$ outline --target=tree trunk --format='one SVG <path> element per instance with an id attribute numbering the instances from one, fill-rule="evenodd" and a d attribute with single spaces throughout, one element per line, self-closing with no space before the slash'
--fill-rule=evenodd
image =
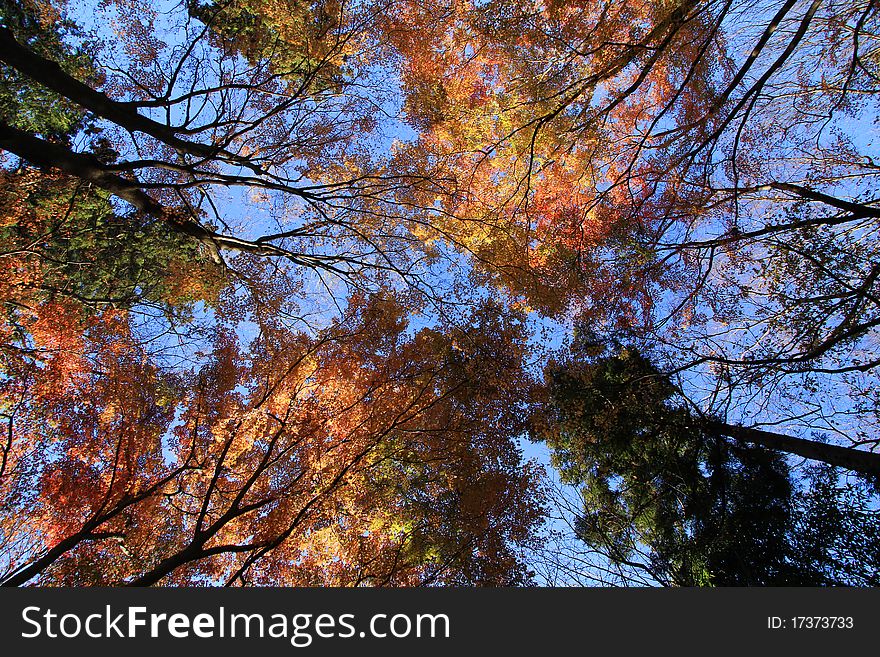
<path id="1" fill-rule="evenodd" d="M 222 265 L 218 247 L 270 256 L 285 256 L 287 252 L 270 244 L 260 244 L 215 233 L 181 212 L 170 211 L 144 191 L 136 180 L 124 178 L 108 170 L 100 161 L 90 154 L 74 152 L 62 145 L 47 141 L 0 121 L 0 149 L 5 150 L 43 169 L 58 169 L 67 174 L 92 184 L 131 204 L 139 211 L 164 221 L 176 230 L 197 239 L 208 249 L 213 260 Z"/>
<path id="2" fill-rule="evenodd" d="M 175 129 L 168 125 L 154 121 L 140 114 L 131 107 L 116 101 L 67 74 L 56 62 L 44 58 L 21 45 L 8 28 L 0 27 L 0 60 L 42 85 L 97 115 L 109 120 L 130 132 L 140 132 L 151 136 L 182 152 L 208 159 L 216 155 L 218 149 L 179 138 Z"/>
<path id="3" fill-rule="evenodd" d="M 706 429 L 717 434 L 734 438 L 809 459 L 880 478 L 880 454 L 803 439 L 760 429 L 735 425 L 709 420 L 704 423 Z"/>

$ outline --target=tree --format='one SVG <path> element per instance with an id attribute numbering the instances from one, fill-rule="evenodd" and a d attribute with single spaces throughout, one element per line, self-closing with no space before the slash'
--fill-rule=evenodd
<path id="1" fill-rule="evenodd" d="M 564 442 L 556 457 L 564 473 L 593 477 L 598 507 L 619 520 L 614 540 L 585 513 L 576 530 L 612 555 L 610 571 L 647 544 L 653 552 L 631 566 L 666 582 L 872 581 L 842 562 L 828 563 L 847 527 L 869 527 L 870 506 L 855 486 L 837 487 L 830 467 L 877 477 L 878 211 L 873 145 L 858 134 L 875 119 L 878 94 L 878 13 L 870 0 L 725 0 L 653 2 L 470 1 L 192 0 L 160 11 L 143 0 L 95 2 L 95 20 L 60 0 L 0 1 L 0 270 L 0 412 L 8 427 L 3 455 L 5 583 L 511 583 L 529 581 L 521 552 L 534 536 L 539 474 L 521 462 L 513 445 L 526 406 L 547 407 L 535 434 Z M 564 362 L 543 401 L 528 374 L 542 329 L 573 322 L 593 346 L 632 345 L 618 354 Z M 826 463 L 820 477 L 793 477 L 794 456 Z M 735 534 L 751 522 L 773 545 L 736 543 Z M 808 536 L 809 515 L 829 517 L 825 544 Z M 46 513 L 30 523 L 22 510 L 39 495 Z M 807 483 L 835 498 L 825 509 L 810 500 Z M 789 556 L 798 544 L 813 564 Z M 598 461 L 618 475 L 590 471 Z"/>
<path id="2" fill-rule="evenodd" d="M 511 253 L 529 254 L 495 276 L 544 311 L 571 310 L 610 339 L 623 333 L 644 346 L 664 350 L 664 368 L 670 372 L 689 370 L 713 399 L 713 409 L 758 407 L 795 431 L 825 431 L 855 445 L 876 445 L 877 291 L 877 217 L 873 144 L 857 135 L 870 132 L 877 103 L 877 13 L 872 3 L 806 2 L 540 3 L 536 6 L 501 0 L 489 3 L 399 3 L 393 37 L 403 57 L 401 69 L 413 123 L 424 128 L 415 146 L 429 162 L 446 162 L 460 183 L 443 208 L 458 221 L 507 226 L 505 238 L 481 244 L 480 259 L 514 262 Z M 424 50 L 407 27 L 436 20 L 431 32 L 445 47 Z M 427 92 L 430 79 L 443 80 L 444 95 Z M 835 405 L 815 403 L 818 396 L 836 400 Z"/>
<path id="3" fill-rule="evenodd" d="M 823 491 L 835 490 L 817 506 L 817 488 L 802 501 L 781 450 L 789 446 L 781 437 L 752 433 L 694 414 L 675 385 L 642 356 L 629 348 L 615 354 L 551 365 L 547 372 L 549 414 L 535 423 L 534 438 L 546 440 L 564 483 L 579 487 L 582 501 L 573 526 L 578 538 L 620 567 L 646 572 L 656 583 L 680 585 L 812 585 L 871 581 L 870 564 L 838 579 L 858 554 L 878 551 L 873 537 L 876 514 L 867 511 L 864 502 L 848 507 L 843 490 L 833 484 L 839 470 L 824 463 L 819 475 Z M 844 552 L 829 548 L 847 533 L 846 522 L 860 523 L 867 532 Z M 804 445 L 802 440 L 792 445 L 800 456 L 813 447 L 812 458 L 836 459 L 837 451 L 823 453 L 824 444 Z M 874 482 L 879 471 L 875 454 L 863 452 L 851 456 L 864 458 Z M 820 533 L 810 529 L 820 516 L 826 519 L 825 531 Z"/>
<path id="4" fill-rule="evenodd" d="M 350 95 L 362 17 L 350 6 L 314 4 L 292 14 L 246 3 L 191 5 L 178 42 L 168 46 L 137 17 L 122 17 L 117 52 L 92 43 L 73 23 L 60 21 L 64 7 L 39 2 L 3 7 L 1 71 L 10 82 L 3 106 L 0 146 L 12 155 L 4 160 L 3 268 L 4 336 L 0 411 L 7 428 L 0 471 L 2 584 L 79 584 L 516 584 L 530 581 L 520 554 L 540 517 L 540 470 L 522 461 L 513 441 L 522 428 L 524 337 L 521 317 L 485 301 L 456 325 L 450 316 L 424 317 L 409 334 L 406 316 L 420 311 L 419 295 L 395 293 L 384 283 L 390 272 L 418 291 L 418 271 L 408 250 L 420 242 L 389 208 L 399 188 L 420 182 L 412 176 L 385 175 L 357 141 L 371 131 L 366 85 Z M 217 189 L 249 188 L 256 203 L 276 203 L 272 225 L 253 238 L 235 234 Z M 354 290 L 350 299 L 332 289 L 341 316 L 322 323 L 303 297 L 304 271 L 338 275 Z M 48 98 L 58 109 L 57 115 L 41 111 Z"/>
<path id="5" fill-rule="evenodd" d="M 63 296 L 85 306 L 130 307 L 139 301 L 161 305 L 168 312 L 191 301 L 215 299 L 222 276 L 194 241 L 145 212 L 126 216 L 117 212 L 107 191 L 54 171 L 40 171 L 21 161 L 17 166 L 0 170 L 2 181 L 2 233 L 5 247 L 2 257 L 5 309 L 13 314 L 35 312 L 40 304 Z M 90 136 L 95 155 L 106 162 L 114 150 L 90 113 L 58 93 L 37 84 L 12 66 L 1 66 L 0 73 L 5 76 L 0 111 L 9 130 L 39 136 L 48 146 L 66 149 L 82 134 Z M 39 6 L 28 2 L 21 6 L 3 4 L 4 35 L 15 29 L 26 39 L 35 57 L 52 57 L 61 75 L 78 75 L 91 82 L 99 77 L 88 49 L 71 49 L 61 36 L 62 29 L 78 35 L 77 26 L 50 12 L 39 17 Z M 22 321 L 10 315 L 12 323 Z M 55 27 L 46 25 L 56 19 Z"/>
<path id="6" fill-rule="evenodd" d="M 249 3 L 193 4 L 186 16 L 172 14 L 180 43 L 169 46 L 147 30 L 144 21 L 155 12 L 142 5 L 143 17 L 121 16 L 120 40 L 126 55 L 121 63 L 86 41 L 81 47 L 98 68 L 108 71 L 103 79 L 65 70 L 56 53 L 33 47 L 20 21 L 6 20 L 0 31 L 3 66 L 10 76 L 90 118 L 94 137 L 84 150 L 54 141 L 25 124 L 6 121 L 0 126 L 0 147 L 36 167 L 57 170 L 104 191 L 208 250 L 216 262 L 222 262 L 222 252 L 278 257 L 300 267 L 348 278 L 363 270 L 391 271 L 408 278 L 402 251 L 418 243 L 396 209 L 398 189 L 431 183 L 427 175 L 387 172 L 381 162 L 373 162 L 367 146 L 376 121 L 371 80 L 357 78 L 356 64 L 366 67 L 365 23 L 372 9 L 337 3 L 292 4 L 292 12 Z M 238 189 L 247 189 L 253 199 L 278 204 L 272 225 L 234 230 L 240 218 L 229 215 L 228 197 Z M 146 60 L 156 63 L 149 71 L 141 64 Z"/>
<path id="7" fill-rule="evenodd" d="M 876 490 L 860 482 L 841 483 L 839 470 L 821 466 L 810 472 L 807 491 L 798 507 L 793 541 L 795 553 L 799 555 L 799 562 L 807 565 L 817 576 L 818 582 L 823 585 L 867 586 L 877 587 L 880 582 L 877 577 L 880 554 L 878 547 L 878 523 L 880 519 L 875 506 Z"/>
<path id="8" fill-rule="evenodd" d="M 345 317 L 316 337 L 280 331 L 262 337 L 250 353 L 241 353 L 232 333 L 218 334 L 210 362 L 187 382 L 155 367 L 131 335 L 122 312 L 107 312 L 87 331 L 76 368 L 46 391 L 42 369 L 17 378 L 18 403 L 6 413 L 9 429 L 2 473 L 4 584 L 195 584 L 353 585 L 478 584 L 509 585 L 529 581 L 518 551 L 528 544 L 541 512 L 539 470 L 522 463 L 513 439 L 522 428 L 522 374 L 516 374 L 523 330 L 488 306 L 472 317 L 469 329 L 423 329 L 409 336 L 403 307 L 389 294 L 352 300 Z"/>

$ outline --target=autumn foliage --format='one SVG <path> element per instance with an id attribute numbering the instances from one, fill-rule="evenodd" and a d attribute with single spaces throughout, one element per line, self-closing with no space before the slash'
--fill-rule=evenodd
<path id="1" fill-rule="evenodd" d="M 798 479 L 794 455 L 856 472 L 864 485 L 876 468 L 880 303 L 875 135 L 880 75 L 880 17 L 874 2 L 826 0 L 586 1 L 456 0 L 194 0 L 160 7 L 148 0 L 0 2 L 0 583 L 7 585 L 522 585 L 536 582 L 553 477 L 521 453 L 525 437 L 546 441 L 558 463 L 577 459 L 581 479 L 562 467 L 564 484 L 604 486 L 577 516 L 593 519 L 627 496 L 608 477 L 647 466 L 655 479 L 692 491 L 687 512 L 713 527 L 704 472 L 664 444 L 724 445 L 727 472 L 754 478 L 787 494 L 837 486 L 831 470 Z M 710 538 L 631 513 L 631 525 L 589 535 L 595 545 L 668 528 L 677 545 L 656 550 L 677 563 L 652 570 L 658 583 L 734 581 L 727 566 L 736 547 L 726 530 Z M 598 401 L 597 354 L 638 354 L 639 371 L 612 389 L 637 400 L 659 386 L 665 393 L 622 417 L 610 391 Z M 652 416 L 628 433 L 634 414 L 655 407 L 689 426 L 674 437 Z M 559 396 L 562 362 L 581 392 Z M 836 582 L 817 556 L 809 581 Z M 641 463 L 660 452 L 672 466 Z M 781 555 L 770 570 L 791 574 Z"/>

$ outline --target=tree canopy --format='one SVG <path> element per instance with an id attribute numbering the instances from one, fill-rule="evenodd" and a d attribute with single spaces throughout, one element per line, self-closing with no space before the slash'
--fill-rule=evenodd
<path id="1" fill-rule="evenodd" d="M 579 487 L 581 502 L 573 524 L 579 540 L 606 556 L 618 568 L 645 572 L 656 582 L 667 585 L 810 585 L 847 584 L 876 585 L 879 514 L 863 501 L 851 505 L 849 495 L 868 495 L 879 480 L 880 463 L 873 454 L 830 447 L 824 443 L 788 442 L 785 437 L 767 432 L 743 432 L 690 410 L 680 390 L 637 351 L 624 348 L 617 353 L 552 364 L 547 372 L 549 398 L 544 417 L 533 424 L 534 437 L 546 441 L 564 482 Z M 808 455 L 822 464 L 809 472 L 810 490 L 802 499 L 783 455 L 787 450 Z M 839 449 L 876 458 L 874 463 L 854 463 L 848 467 L 864 467 L 865 481 L 849 485 L 839 484 Z M 868 559 L 850 561 L 834 554 L 836 542 L 848 536 L 854 531 Z"/>
<path id="2" fill-rule="evenodd" d="M 522 1 L 516 0 L 0 0 L 0 466 L 0 580 L 1 584 L 504 585 L 546 583 L 557 483 L 578 499 L 566 512 L 571 536 L 603 557 L 587 577 L 678 585 L 877 584 L 877 478 L 880 471 L 880 306 L 876 132 L 880 95 L 880 14 L 873 0 Z M 522 453 L 530 436 L 554 453 L 548 470 Z"/>

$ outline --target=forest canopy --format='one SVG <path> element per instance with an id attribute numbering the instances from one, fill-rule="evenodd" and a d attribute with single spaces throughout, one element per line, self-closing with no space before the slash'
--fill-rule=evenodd
<path id="1" fill-rule="evenodd" d="M 876 585 L 880 559 L 880 158 L 875 145 L 880 94 L 880 12 L 874 0 L 536 0 L 0 0 L 0 585 L 520 586 L 525 585 Z"/>

